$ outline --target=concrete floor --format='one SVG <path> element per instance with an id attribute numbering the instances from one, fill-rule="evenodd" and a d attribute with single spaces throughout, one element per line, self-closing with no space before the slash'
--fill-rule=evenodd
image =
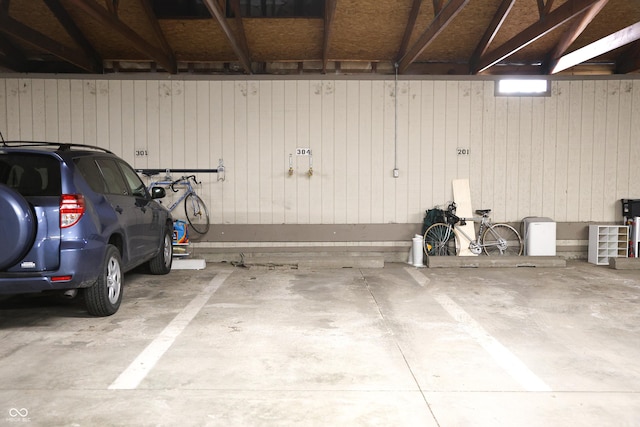
<path id="1" fill-rule="evenodd" d="M 640 426 L 640 272 L 594 266 L 582 261 L 570 261 L 564 268 L 417 269 L 405 264 L 387 264 L 384 268 L 299 270 L 288 268 L 235 268 L 227 264 L 210 264 L 202 271 L 177 270 L 165 277 L 128 273 L 123 305 L 117 314 L 108 318 L 88 318 L 80 301 L 63 304 L 49 298 L 13 298 L 0 301 L 0 425 L 85 426 L 208 426 Z"/>

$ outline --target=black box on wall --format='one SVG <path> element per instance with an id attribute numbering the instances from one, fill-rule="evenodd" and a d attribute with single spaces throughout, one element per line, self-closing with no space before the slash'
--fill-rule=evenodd
<path id="1" fill-rule="evenodd" d="M 633 220 L 634 217 L 640 217 L 640 199 L 621 199 L 622 205 L 622 209 L 623 223 L 627 224 L 628 221 Z"/>

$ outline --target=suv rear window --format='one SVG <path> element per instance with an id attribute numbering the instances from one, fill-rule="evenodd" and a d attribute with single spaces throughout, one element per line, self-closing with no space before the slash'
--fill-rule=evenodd
<path id="1" fill-rule="evenodd" d="M 0 153 L 0 183 L 4 184 L 16 190 L 24 196 L 60 196 L 61 192 L 61 185 L 60 162 L 56 159 L 50 156 L 30 153 Z"/>

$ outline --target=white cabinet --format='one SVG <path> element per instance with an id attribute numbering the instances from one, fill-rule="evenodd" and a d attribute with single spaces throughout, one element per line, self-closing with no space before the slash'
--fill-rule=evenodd
<path id="1" fill-rule="evenodd" d="M 609 258 L 618 257 L 627 257 L 629 244 L 629 230 L 628 226 L 620 225 L 589 225 L 589 232 L 588 262 L 599 265 L 609 265 Z"/>

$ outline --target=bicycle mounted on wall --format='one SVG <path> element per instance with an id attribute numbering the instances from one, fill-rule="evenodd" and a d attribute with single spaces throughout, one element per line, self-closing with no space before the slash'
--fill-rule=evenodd
<path id="1" fill-rule="evenodd" d="M 222 159 L 220 159 L 218 168 L 214 169 L 139 169 L 135 171 L 149 177 L 165 172 L 164 179 L 150 182 L 148 188 L 158 186 L 169 188 L 174 192 L 184 191 L 175 202 L 168 206 L 169 211 L 173 212 L 178 205 L 184 201 L 184 207 L 185 215 L 191 229 L 199 234 L 203 235 L 208 232 L 210 225 L 209 212 L 207 207 L 203 200 L 197 194 L 193 184 L 198 185 L 202 182 L 197 180 L 195 173 L 218 173 L 217 181 L 225 181 L 225 174 L 224 176 L 225 169 Z M 193 173 L 188 175 L 184 175 L 179 178 L 174 180 L 171 175 L 172 172 L 185 173 Z"/>

